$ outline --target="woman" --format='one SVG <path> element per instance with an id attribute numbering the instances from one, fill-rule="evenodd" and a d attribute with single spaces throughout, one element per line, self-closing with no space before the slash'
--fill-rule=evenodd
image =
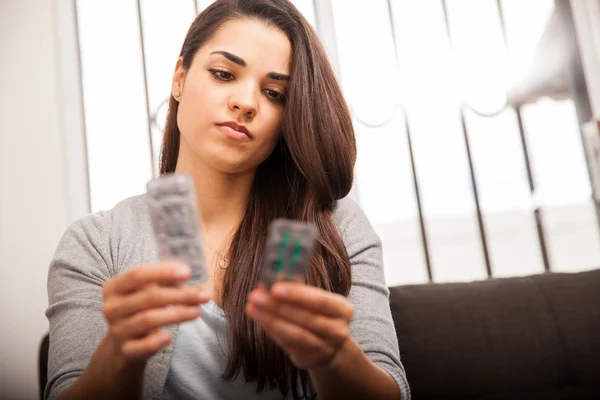
<path id="1" fill-rule="evenodd" d="M 50 362 L 46 398 L 193 398 L 272 399 L 276 398 L 365 399 L 405 399 L 410 396 L 399 354 L 384 281 L 380 241 L 363 213 L 351 199 L 343 199 L 351 189 L 356 151 L 350 115 L 320 42 L 306 21 L 287 0 L 219 0 L 197 17 L 190 28 L 175 69 L 161 156 L 161 173 L 188 173 L 193 177 L 210 275 L 209 284 L 199 288 L 185 284 L 191 273 L 185 264 L 158 263 L 144 195 L 124 200 L 110 211 L 93 214 L 74 223 L 64 235 L 49 269 Z M 318 227 L 317 242 L 305 283 L 277 283 L 270 292 L 256 286 L 269 222 L 280 217 L 312 222 Z"/>

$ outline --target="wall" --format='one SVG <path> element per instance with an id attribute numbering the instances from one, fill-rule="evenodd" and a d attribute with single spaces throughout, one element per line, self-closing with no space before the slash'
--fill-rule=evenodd
<path id="1" fill-rule="evenodd" d="M 65 1 L 32 0 L 27 2 L 15 0 L 2 0 L 0 16 L 0 174 L 0 314 L 0 362 L 2 366 L 0 377 L 0 398 L 33 399 L 38 396 L 37 377 L 37 354 L 40 341 L 49 327 L 44 312 L 47 306 L 47 268 L 59 240 L 68 223 L 87 212 L 88 206 L 82 114 L 74 15 L 71 2 Z"/>

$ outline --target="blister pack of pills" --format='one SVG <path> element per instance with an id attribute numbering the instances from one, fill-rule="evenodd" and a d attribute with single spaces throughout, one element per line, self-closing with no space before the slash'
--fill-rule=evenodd
<path id="1" fill-rule="evenodd" d="M 265 251 L 263 258 L 260 280 L 268 290 L 277 281 L 285 280 L 290 281 L 299 280 L 304 282 L 306 272 L 309 266 L 312 253 L 314 249 L 316 237 L 316 228 L 311 224 L 285 219 L 278 219 L 270 223 Z"/>
<path id="2" fill-rule="evenodd" d="M 209 278 L 209 274 L 206 264 L 202 244 L 197 207 L 197 203 L 192 178 L 186 174 L 165 174 L 147 183 L 147 202 L 152 226 L 157 247 L 157 251 L 159 260 L 177 260 L 189 265 L 192 270 L 192 275 L 188 282 L 192 284 L 198 284 L 206 282 Z"/>

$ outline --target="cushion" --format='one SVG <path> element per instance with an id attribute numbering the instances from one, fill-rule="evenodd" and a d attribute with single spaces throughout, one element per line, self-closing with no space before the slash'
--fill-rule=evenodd
<path id="1" fill-rule="evenodd" d="M 461 399 L 531 390 L 535 388 L 564 387 L 570 385 L 598 385 L 600 371 L 600 269 L 574 274 L 557 273 L 511 278 L 499 278 L 476 282 L 396 286 L 390 288 L 390 301 L 402 358 L 414 399 Z"/>

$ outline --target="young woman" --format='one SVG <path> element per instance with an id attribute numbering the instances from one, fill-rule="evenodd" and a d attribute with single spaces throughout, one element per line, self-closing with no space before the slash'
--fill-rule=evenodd
<path id="1" fill-rule="evenodd" d="M 187 173 L 193 177 L 211 280 L 201 288 L 184 283 L 191 276 L 188 266 L 158 261 L 144 195 L 126 199 L 109 211 L 92 214 L 74 223 L 64 234 L 50 267 L 48 285 L 50 334 L 49 376 L 45 398 L 77 399 L 158 398 L 169 399 L 299 399 L 409 399 L 410 394 L 402 366 L 384 279 L 380 241 L 361 209 L 346 196 L 351 189 L 356 152 L 351 117 L 322 45 L 307 22 L 288 0 L 218 0 L 197 17 L 190 28 L 176 64 L 161 156 L 161 173 Z M 269 223 L 277 217 L 313 222 L 318 229 L 317 242 L 305 283 L 278 283 L 269 291 L 256 287 Z"/>

